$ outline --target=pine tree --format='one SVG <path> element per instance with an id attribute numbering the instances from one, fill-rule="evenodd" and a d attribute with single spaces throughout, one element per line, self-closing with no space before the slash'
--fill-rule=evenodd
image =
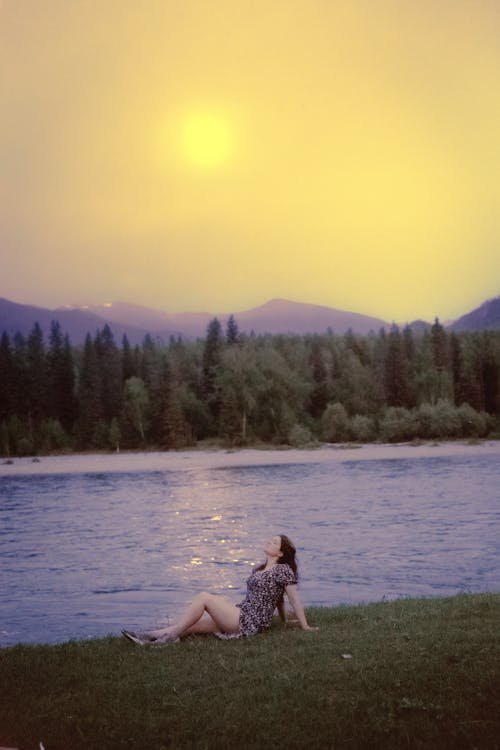
<path id="1" fill-rule="evenodd" d="M 453 400 L 453 379 L 450 370 L 450 357 L 448 337 L 446 331 L 437 318 L 435 318 L 435 322 L 431 328 L 431 337 L 434 365 L 437 375 L 438 388 L 437 399 Z"/>
<path id="2" fill-rule="evenodd" d="M 410 391 L 408 377 L 408 367 L 403 345 L 403 341 L 398 326 L 394 324 L 387 338 L 387 347 L 384 366 L 384 384 L 386 401 L 389 406 L 407 406 L 410 401 Z"/>
<path id="3" fill-rule="evenodd" d="M 99 422 L 102 418 L 101 401 L 101 377 L 96 346 L 89 333 L 85 340 L 79 380 L 78 392 L 79 412 L 79 433 L 82 447 L 89 447 L 92 443 L 92 437 Z"/>
<path id="4" fill-rule="evenodd" d="M 483 394 L 484 398 L 484 407 L 485 411 L 491 414 L 496 414 L 500 412 L 500 367 L 494 353 L 492 336 L 490 332 L 485 331 L 482 335 L 481 348 L 482 350 L 481 355 L 482 366 L 481 370 Z"/>
<path id="5" fill-rule="evenodd" d="M 182 387 L 174 381 L 170 381 L 166 394 L 165 406 L 163 416 L 163 443 L 166 449 L 176 449 L 184 447 L 189 444 L 189 438 L 190 428 L 186 421 L 182 404 L 182 396 L 181 398 Z"/>
<path id="6" fill-rule="evenodd" d="M 449 355 L 447 334 L 444 328 L 440 323 L 438 318 L 435 318 L 435 322 L 431 328 L 431 333 L 432 347 L 435 367 L 439 371 L 445 370 L 449 363 Z"/>
<path id="7" fill-rule="evenodd" d="M 136 350 L 135 355 L 132 351 L 127 335 L 124 333 L 122 340 L 122 372 L 123 382 L 134 376 L 137 376 L 138 372 Z"/>
<path id="8" fill-rule="evenodd" d="M 309 363 L 312 371 L 313 387 L 309 401 L 309 412 L 315 418 L 319 418 L 326 408 L 329 402 L 330 394 L 328 382 L 328 373 L 320 344 L 317 338 L 313 339 Z"/>
<path id="9" fill-rule="evenodd" d="M 450 336 L 450 353 L 453 384 L 454 402 L 456 406 L 459 406 L 466 401 L 463 383 L 464 371 L 464 366 L 462 350 L 460 339 L 455 332 L 452 332 Z"/>
<path id="10" fill-rule="evenodd" d="M 13 414 L 22 420 L 28 419 L 29 404 L 26 398 L 26 394 L 28 386 L 28 371 L 27 348 L 26 340 L 22 334 L 18 332 L 13 336 L 13 345 L 14 383 L 14 389 L 13 393 L 14 401 Z"/>
<path id="11" fill-rule="evenodd" d="M 165 351 L 158 358 L 157 368 L 153 380 L 153 384 L 149 387 L 150 410 L 150 435 L 152 440 L 158 444 L 165 444 L 165 432 L 164 415 L 169 400 L 171 381 L 171 374 L 168 360 Z"/>
<path id="12" fill-rule="evenodd" d="M 38 426 L 47 414 L 48 390 L 46 356 L 43 335 L 40 325 L 36 322 L 28 337 L 26 349 L 27 376 L 26 387 L 26 398 L 30 430 Z"/>
<path id="13" fill-rule="evenodd" d="M 240 338 L 239 331 L 234 315 L 231 314 L 227 322 L 226 331 L 226 341 L 228 345 L 234 345 L 240 343 Z"/>
<path id="14" fill-rule="evenodd" d="M 123 388 L 122 387 L 122 366 L 121 355 L 115 343 L 110 327 L 106 324 L 98 337 L 97 353 L 98 355 L 98 363 L 101 379 L 101 410 L 102 418 L 108 423 L 121 413 Z"/>
<path id="15" fill-rule="evenodd" d="M 9 419 L 15 412 L 15 374 L 14 357 L 8 333 L 3 332 L 0 342 L 0 423 Z"/>
<path id="16" fill-rule="evenodd" d="M 47 372 L 49 391 L 49 416 L 58 419 L 65 430 L 70 431 L 76 419 L 77 413 L 75 395 L 75 374 L 71 346 L 67 335 L 63 338 L 59 322 L 52 320 L 49 342 L 49 349 L 47 355 Z"/>
<path id="17" fill-rule="evenodd" d="M 142 353 L 139 369 L 139 376 L 145 384 L 148 390 L 155 386 L 155 381 L 157 381 L 159 372 L 158 361 L 159 355 L 157 346 L 150 335 L 148 333 L 144 338 L 142 349 Z"/>
<path id="18" fill-rule="evenodd" d="M 202 361 L 203 391 L 203 395 L 214 421 L 213 428 L 215 434 L 217 427 L 217 423 L 221 404 L 216 389 L 215 384 L 217 372 L 217 368 L 220 363 L 220 359 L 222 350 L 222 332 L 221 325 L 218 319 L 214 318 L 208 325 Z"/>

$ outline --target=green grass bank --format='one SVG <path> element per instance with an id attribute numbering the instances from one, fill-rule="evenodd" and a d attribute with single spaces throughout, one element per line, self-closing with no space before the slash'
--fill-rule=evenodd
<path id="1" fill-rule="evenodd" d="M 0 650 L 0 745 L 33 750 L 42 742 L 46 750 L 131 750 L 256 748 L 371 748 L 464 748 L 500 749 L 500 594 L 481 594 L 439 599 L 410 599 L 356 606 L 308 609 L 308 620 L 321 629 L 314 633 L 274 624 L 270 632 L 245 640 L 220 641 L 211 637 L 199 637 L 159 648 L 138 648 L 120 638 L 65 643 L 57 646 L 17 646 Z"/>

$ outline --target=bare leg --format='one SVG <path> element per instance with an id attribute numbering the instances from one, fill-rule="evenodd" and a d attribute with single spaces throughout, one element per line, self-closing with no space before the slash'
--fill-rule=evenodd
<path id="1" fill-rule="evenodd" d="M 184 631 L 183 635 L 216 633 L 222 630 L 206 611 L 203 616 L 192 626 L 185 631 Z"/>
<path id="2" fill-rule="evenodd" d="M 151 632 L 150 635 L 160 640 L 164 638 L 175 638 L 194 633 L 208 633 L 220 631 L 228 633 L 238 633 L 239 626 L 240 609 L 224 597 L 202 592 L 195 597 L 183 616 L 178 622 L 166 629 Z"/>

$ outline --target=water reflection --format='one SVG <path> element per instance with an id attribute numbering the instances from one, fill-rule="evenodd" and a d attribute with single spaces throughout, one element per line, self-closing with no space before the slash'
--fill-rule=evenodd
<path id="1" fill-rule="evenodd" d="M 287 533 L 297 544 L 304 602 L 323 605 L 403 596 L 450 594 L 460 591 L 500 590 L 498 469 L 496 457 L 440 458 L 336 462 L 332 464 L 275 465 L 165 471 L 1 477 L 0 491 L 0 644 L 21 641 L 55 641 L 117 632 L 122 625 L 140 627 L 167 622 L 199 590 L 206 589 L 241 599 L 251 566 L 263 559 L 263 543 L 272 533 Z"/>

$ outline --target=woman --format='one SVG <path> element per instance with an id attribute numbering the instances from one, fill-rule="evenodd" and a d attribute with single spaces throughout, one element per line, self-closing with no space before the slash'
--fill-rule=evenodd
<path id="1" fill-rule="evenodd" d="M 171 627 L 139 635 L 123 630 L 124 637 L 140 645 L 173 642 L 189 634 L 216 633 L 224 637 L 252 636 L 270 625 L 276 606 L 282 620 L 286 621 L 283 595 L 287 594 L 301 628 L 308 631 L 317 629 L 309 626 L 297 589 L 297 565 L 295 559 L 296 550 L 289 538 L 284 535 L 275 535 L 265 545 L 266 561 L 253 571 L 247 582 L 247 593 L 243 602 L 236 606 L 224 597 L 203 592 L 196 596 L 182 618 Z"/>

